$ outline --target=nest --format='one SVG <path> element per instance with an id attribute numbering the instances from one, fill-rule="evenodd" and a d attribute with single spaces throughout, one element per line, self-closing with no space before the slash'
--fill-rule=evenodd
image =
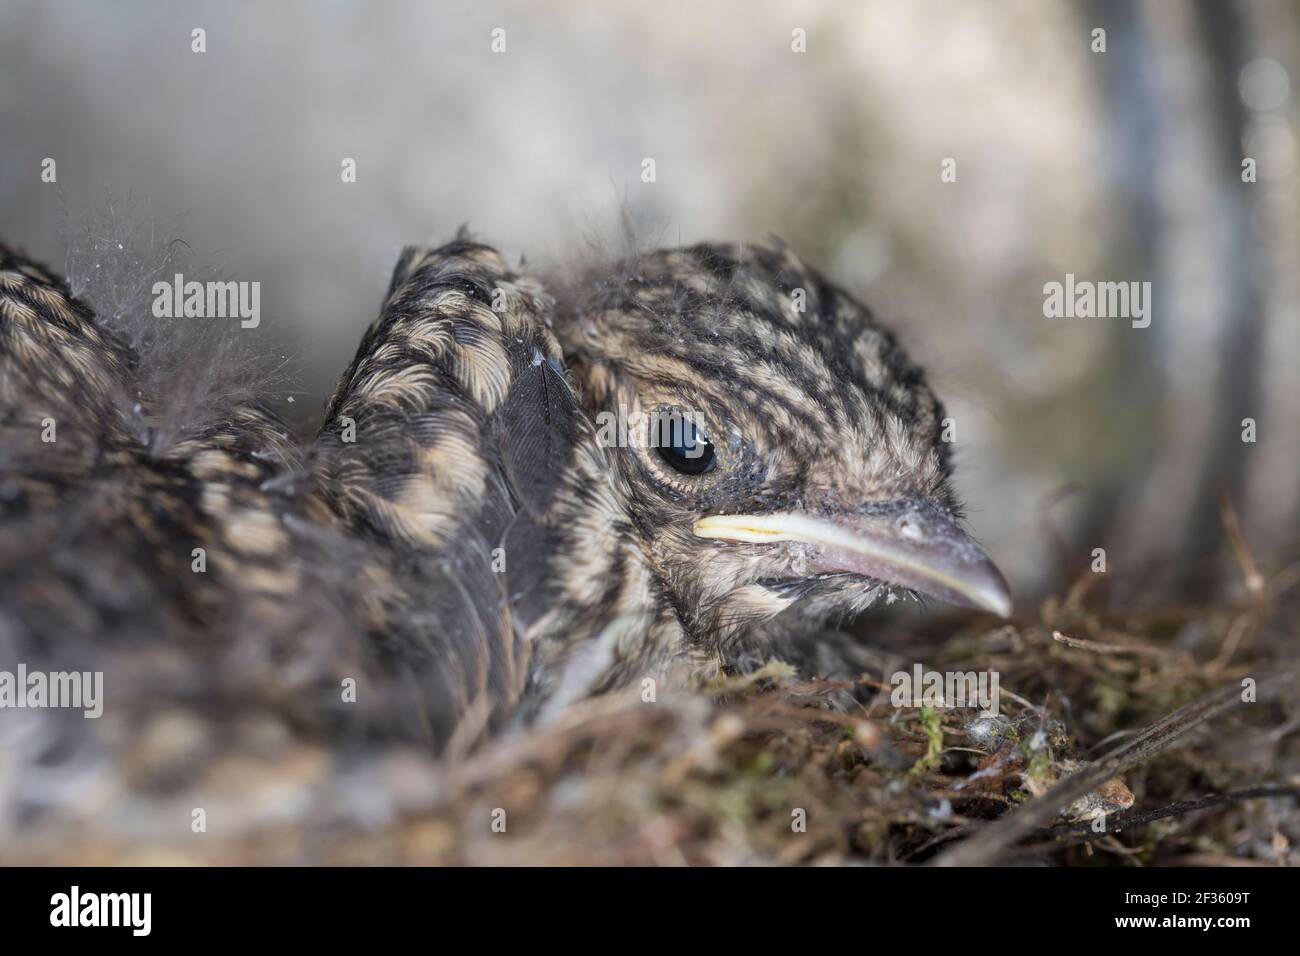
<path id="1" fill-rule="evenodd" d="M 1089 601 L 1091 578 L 1043 606 L 1035 621 L 990 627 L 968 618 L 929 617 L 892 637 L 908 642 L 908 656 L 934 672 L 997 672 L 1001 699 L 996 716 L 946 699 L 899 702 L 898 675 L 864 674 L 852 681 L 805 680 L 777 660 L 751 674 L 685 688 L 642 687 L 581 702 L 548 724 L 504 736 L 475 753 L 437 761 L 416 749 L 390 749 L 347 757 L 250 718 L 240 731 L 251 743 L 210 762 L 197 786 L 124 802 L 102 792 L 84 815 L 34 825 L 8 847 L 7 862 L 640 865 L 999 863 L 1032 860 L 1067 865 L 1295 863 L 1299 835 L 1300 757 L 1294 601 L 1300 566 L 1270 579 L 1250 576 L 1238 599 L 1204 606 L 1169 606 L 1123 617 Z M 138 772 L 156 775 L 194 749 L 191 732 L 165 717 L 138 746 Z M 186 819 L 196 804 L 206 807 L 207 828 L 158 827 L 161 819 Z"/>

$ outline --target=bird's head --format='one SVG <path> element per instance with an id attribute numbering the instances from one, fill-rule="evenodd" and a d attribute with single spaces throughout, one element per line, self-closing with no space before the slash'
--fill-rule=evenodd
<path id="1" fill-rule="evenodd" d="M 820 617 L 845 616 L 897 592 L 924 595 L 1005 615 L 1012 605 L 1007 585 L 994 564 L 963 530 L 951 482 L 949 445 L 942 440 L 942 406 L 890 334 L 876 325 L 866 309 L 782 248 L 702 245 L 639 257 L 596 285 L 596 294 L 557 328 L 614 467 L 616 490 L 651 566 L 692 632 L 723 637 L 797 607 Z"/>

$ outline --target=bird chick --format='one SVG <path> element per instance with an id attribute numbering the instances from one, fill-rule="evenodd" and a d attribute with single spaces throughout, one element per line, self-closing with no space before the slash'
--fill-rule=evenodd
<path id="1" fill-rule="evenodd" d="M 706 244 L 639 257 L 592 281 L 587 297 L 557 317 L 555 329 L 590 416 L 619 414 L 649 424 L 645 439 L 606 448 L 617 510 L 601 519 L 634 540 L 652 598 L 672 610 L 673 628 L 655 618 L 658 644 L 720 669 L 769 658 L 775 645 L 798 656 L 801 635 L 812 641 L 818 622 L 850 616 L 901 590 L 1007 616 L 1011 601 L 1006 583 L 992 562 L 963 530 L 952 484 L 950 446 L 941 440 L 943 409 L 917 368 L 863 306 L 805 265 L 787 248 Z M 630 575 L 591 569 L 602 583 Z"/>
<path id="2" fill-rule="evenodd" d="M 184 694 L 220 686 L 221 709 L 270 708 L 323 732 L 355 717 L 336 700 L 340 675 L 359 675 L 376 725 L 463 747 L 514 721 L 528 721 L 582 697 L 654 677 L 744 669 L 774 654 L 810 661 L 821 623 L 852 615 L 901 590 L 1007 615 L 1011 602 L 1003 577 L 961 527 L 939 402 L 896 343 L 859 304 L 781 247 L 704 245 L 637 256 L 553 288 L 507 268 L 496 251 L 463 235 L 442 248 L 404 252 L 380 311 L 334 393 L 317 437 L 299 449 L 262 409 L 245 404 L 162 449 L 141 437 L 139 358 L 48 273 L 7 249 L 0 260 L 0 420 L 15 452 L 0 460 L 8 531 L 0 575 L 9 585 L 8 625 L 29 652 L 104 647 L 105 635 L 149 611 L 149 626 L 126 629 L 194 656 Z M 39 443 L 35 428 L 48 409 L 65 421 L 58 446 Z M 144 698 L 137 654 L 121 665 Z M 601 427 L 611 417 L 636 423 L 626 436 Z M 189 563 L 200 550 L 209 557 L 201 575 Z M 114 594 L 103 569 L 131 590 Z"/>

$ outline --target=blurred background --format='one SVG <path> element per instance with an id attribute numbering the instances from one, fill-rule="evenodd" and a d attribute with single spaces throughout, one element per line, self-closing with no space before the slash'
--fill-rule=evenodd
<path id="1" fill-rule="evenodd" d="M 0 1 L 0 236 L 61 270 L 69 240 L 113 198 L 116 208 L 184 241 L 220 274 L 262 283 L 262 347 L 294 355 L 292 390 L 269 397 L 307 434 L 379 303 L 401 246 L 446 241 L 460 225 L 533 268 L 564 268 L 588 254 L 588 243 L 615 240 L 625 211 L 652 245 L 779 236 L 872 307 L 927 371 L 955 421 L 959 485 L 970 505 L 970 523 L 1026 598 L 1071 582 L 1104 546 L 1113 587 L 1130 594 L 1198 586 L 1225 558 L 1219 489 L 1227 488 L 1265 574 L 1294 561 L 1300 541 L 1300 199 L 1296 139 L 1300 12 L 1293 0 L 921 2 L 528 2 L 108 3 Z M 1145 330 L 1119 319 L 1044 319 L 1043 285 L 1066 277 L 1153 283 L 1153 320 Z M 57 184 L 40 181 L 43 158 L 57 160 Z M 342 159 L 356 159 L 356 183 L 341 182 Z M 1242 418 L 1256 420 L 1257 442 L 1242 442 Z M 206 53 L 191 52 L 193 28 L 206 30 Z M 1242 183 L 1244 158 L 1255 159 L 1257 182 Z M 640 179 L 645 157 L 656 160 L 656 182 Z M 956 182 L 940 180 L 944 160 L 956 160 Z M 806 30 L 806 53 L 791 50 L 794 30 Z M 491 50 L 496 28 L 505 30 L 505 52 Z"/>

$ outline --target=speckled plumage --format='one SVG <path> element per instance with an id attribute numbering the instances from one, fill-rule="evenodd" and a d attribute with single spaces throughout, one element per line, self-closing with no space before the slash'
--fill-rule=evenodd
<path id="1" fill-rule="evenodd" d="M 145 720 L 152 695 L 172 696 L 197 708 L 273 710 L 326 739 L 392 734 L 462 748 L 513 719 L 534 719 L 583 696 L 623 685 L 747 667 L 773 653 L 812 662 L 821 622 L 865 609 L 889 587 L 867 575 L 809 566 L 810 545 L 707 540 L 691 529 L 703 515 L 801 513 L 838 521 L 904 500 L 956 521 L 947 446 L 938 439 L 942 410 L 917 369 L 859 304 L 781 247 L 705 245 L 638 256 L 561 284 L 557 302 L 538 279 L 509 270 L 495 251 L 464 236 L 439 249 L 404 252 L 380 311 L 334 393 L 315 441 L 299 448 L 272 414 L 247 402 L 158 449 L 148 441 L 152 397 L 141 393 L 132 350 L 48 273 L 8 249 L 0 253 L 0 584 L 5 594 L 3 624 L 11 657 L 109 667 Z M 597 426 L 601 413 L 688 409 L 714 444 L 717 466 L 699 477 L 674 473 L 650 447 L 610 446 Z M 340 704 L 338 687 L 349 676 L 358 682 L 358 705 Z M 40 421 L 57 419 L 58 442 L 40 442 Z M 207 571 L 192 571 L 193 548 L 206 550 Z"/>

